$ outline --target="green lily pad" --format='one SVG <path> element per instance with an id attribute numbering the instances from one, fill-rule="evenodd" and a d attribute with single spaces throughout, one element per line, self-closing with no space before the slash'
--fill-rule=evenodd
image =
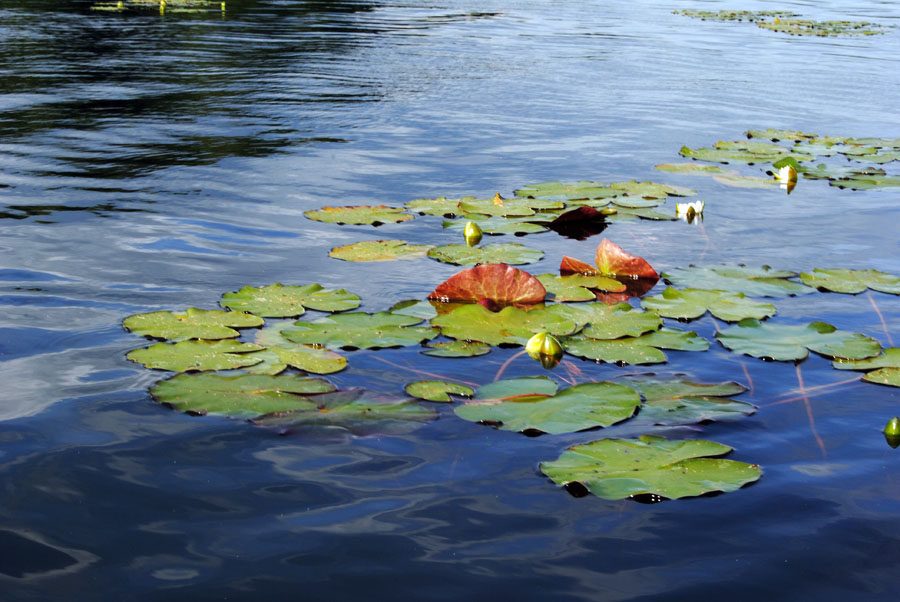
<path id="1" fill-rule="evenodd" d="M 635 419 L 635 423 L 670 426 L 734 419 L 750 415 L 756 411 L 756 407 L 748 403 L 734 400 L 728 398 L 743 393 L 747 388 L 735 382 L 725 382 L 713 384 L 703 384 L 690 381 L 683 376 L 663 377 L 649 374 L 617 378 L 615 382 L 629 386 L 640 392 L 644 399 L 644 403 L 640 413 Z"/>
<path id="2" fill-rule="evenodd" d="M 474 393 L 473 389 L 467 386 L 456 383 L 445 381 L 423 380 L 407 384 L 404 389 L 406 393 L 412 397 L 437 402 L 452 402 L 451 394 L 466 397 L 471 397 Z"/>
<path id="3" fill-rule="evenodd" d="M 573 183 L 564 183 L 556 181 L 528 185 L 513 192 L 518 196 L 525 197 L 571 199 L 606 199 L 621 195 L 622 191 L 611 188 L 607 183 L 583 180 Z"/>
<path id="4" fill-rule="evenodd" d="M 403 222 L 412 220 L 414 216 L 404 212 L 404 209 L 382 205 L 376 206 L 357 206 L 327 207 L 317 210 L 306 211 L 303 215 L 312 220 L 328 223 L 361 225 L 362 224 L 376 225 Z"/>
<path id="5" fill-rule="evenodd" d="M 510 234 L 519 235 L 538 233 L 546 231 L 547 227 L 529 220 L 533 220 L 536 216 L 521 218 L 497 217 L 488 218 L 475 214 L 467 214 L 461 219 L 443 221 L 443 227 L 450 230 L 463 232 L 468 222 L 475 222 L 485 234 L 492 235 Z"/>
<path id="6" fill-rule="evenodd" d="M 675 10 L 674 13 L 694 18 L 713 21 L 745 21 L 752 22 L 774 18 L 788 18 L 798 16 L 794 13 L 789 11 L 763 11 L 731 10 L 709 11 L 694 9 L 686 9 L 682 10 Z"/>
<path id="7" fill-rule="evenodd" d="M 618 207 L 616 213 L 606 216 L 606 221 L 611 223 L 633 221 L 637 219 L 643 219 L 657 221 L 672 221 L 678 219 L 675 215 L 664 213 L 653 208 L 634 208 Z"/>
<path id="8" fill-rule="evenodd" d="M 306 378 L 294 375 L 269 376 L 265 375 L 254 375 L 224 376 L 213 374 L 179 374 L 167 380 L 163 380 L 152 387 L 150 393 L 158 402 L 166 404 L 180 411 L 201 415 L 207 414 L 249 418 L 277 411 L 283 411 L 316 405 L 306 395 L 334 391 L 334 386 L 326 380 L 318 378 Z"/>
<path id="9" fill-rule="evenodd" d="M 474 396 L 474 401 L 534 401 L 554 395 L 558 390 L 558 383 L 546 376 L 534 376 L 532 377 L 520 377 L 500 380 L 478 387 Z"/>
<path id="10" fill-rule="evenodd" d="M 819 321 L 806 324 L 792 325 L 762 323 L 754 319 L 746 319 L 731 327 L 717 333 L 716 338 L 729 350 L 755 357 L 782 361 L 801 360 L 807 357 L 808 349 L 831 358 L 852 359 L 862 359 L 877 355 L 881 350 L 880 344 L 872 338 L 859 334 L 839 330 L 829 324 Z"/>
<path id="11" fill-rule="evenodd" d="M 250 343 L 243 343 L 230 339 L 220 341 L 190 340 L 173 343 L 158 343 L 149 347 L 134 350 L 125 355 L 129 360 L 142 364 L 149 368 L 178 372 L 224 370 L 241 368 L 260 363 L 263 359 L 250 356 L 250 352 L 262 350 L 262 346 Z"/>
<path id="12" fill-rule="evenodd" d="M 435 247 L 428 252 L 428 256 L 439 261 L 459 265 L 488 264 L 500 264 L 517 265 L 533 263 L 539 261 L 543 256 L 543 251 L 532 249 L 517 243 L 499 243 L 495 244 L 489 244 L 482 247 L 470 247 L 466 245 L 454 244 Z"/>
<path id="13" fill-rule="evenodd" d="M 395 303 L 389 310 L 390 313 L 416 317 L 423 320 L 430 319 L 438 315 L 437 311 L 434 304 L 427 300 L 411 299 L 413 300 L 406 300 Z"/>
<path id="14" fill-rule="evenodd" d="M 359 262 L 368 261 L 388 261 L 423 257 L 433 247 L 429 245 L 408 244 L 406 240 L 376 240 L 374 241 L 363 241 L 333 248 L 329 253 L 331 257 L 347 261 Z"/>
<path id="15" fill-rule="evenodd" d="M 730 492 L 759 479 L 761 475 L 760 466 L 712 457 L 724 455 L 733 449 L 728 446 L 705 440 L 672 441 L 656 436 L 644 435 L 637 440 L 605 439 L 569 448 L 556 461 L 540 463 L 540 470 L 561 487 L 578 482 L 597 497 L 613 500 L 648 494 L 670 499 L 697 496 L 712 492 Z"/>
<path id="16" fill-rule="evenodd" d="M 308 407 L 263 415 L 251 421 L 256 425 L 287 430 L 300 427 L 327 427 L 344 429 L 355 435 L 364 436 L 379 433 L 393 434 L 406 432 L 424 423 L 435 420 L 438 416 L 437 412 L 412 400 L 376 399 L 369 393 L 359 389 L 350 389 L 328 393 L 324 393 L 309 399 L 314 402 Z"/>
<path id="17" fill-rule="evenodd" d="M 304 344 L 322 345 L 334 348 L 362 349 L 397 347 L 416 345 L 425 340 L 430 340 L 439 334 L 436 329 L 429 327 L 413 327 L 421 322 L 420 318 L 385 312 L 371 314 L 362 312 L 334 314 L 312 322 L 298 321 L 282 331 L 283 336 L 293 342 Z"/>
<path id="18" fill-rule="evenodd" d="M 886 367 L 869 372 L 863 376 L 863 380 L 869 382 L 896 387 L 900 387 L 900 368 L 892 367 Z"/>
<path id="19" fill-rule="evenodd" d="M 900 294 L 900 277 L 875 270 L 823 269 L 816 268 L 810 273 L 801 273 L 800 278 L 806 285 L 835 292 L 856 294 L 864 291 L 868 288 L 881 292 L 893 294 Z"/>
<path id="20" fill-rule="evenodd" d="M 660 171 L 671 173 L 687 175 L 706 175 L 710 176 L 717 175 L 737 175 L 736 171 L 722 168 L 718 166 L 687 162 L 689 163 L 666 164 L 657 164 L 654 168 Z"/>
<path id="21" fill-rule="evenodd" d="M 798 130 L 789 130 L 768 128 L 770 129 L 750 130 L 744 133 L 749 138 L 756 138 L 768 140 L 773 142 L 777 142 L 782 140 L 800 142 L 798 141 L 812 140 L 818 137 L 817 134 L 806 133 Z"/>
<path id="22" fill-rule="evenodd" d="M 566 352 L 576 356 L 603 362 L 636 365 L 644 364 L 663 363 L 667 361 L 666 355 L 659 349 L 691 351 L 705 351 L 709 345 L 708 341 L 692 331 L 682 331 L 674 329 L 663 328 L 657 331 L 644 334 L 638 337 L 628 337 L 611 340 L 599 340 L 580 335 L 568 337 L 560 340 Z"/>
<path id="23" fill-rule="evenodd" d="M 775 314 L 775 306 L 769 303 L 755 301 L 746 297 L 743 293 L 730 293 L 725 291 L 692 289 L 679 290 L 668 286 L 660 295 L 644 298 L 641 302 L 644 308 L 651 310 L 664 317 L 684 320 L 698 318 L 708 311 L 721 320 L 733 322 L 748 318 L 764 319 Z"/>
<path id="24" fill-rule="evenodd" d="M 736 188 L 755 189 L 763 189 L 770 188 L 779 184 L 776 180 L 769 178 L 733 175 L 720 175 L 712 177 L 716 182 Z"/>
<path id="25" fill-rule="evenodd" d="M 550 209 L 561 209 L 565 207 L 564 203 L 557 201 L 541 199 L 517 197 L 505 199 L 497 195 L 492 199 L 464 199 L 460 201 L 460 208 L 466 213 L 472 213 L 500 217 L 531 216 L 535 215 L 537 209 L 543 210 Z"/>
<path id="26" fill-rule="evenodd" d="M 741 143 L 736 142 L 732 143 L 717 143 L 716 148 L 707 148 L 691 149 L 684 145 L 680 151 L 681 156 L 703 161 L 728 164 L 733 163 L 744 163 L 748 164 L 771 163 L 789 155 L 794 157 L 798 161 L 810 161 L 814 159 L 813 155 L 805 155 L 776 144 L 747 142 Z M 758 146 L 763 144 L 767 146 Z"/>
<path id="27" fill-rule="evenodd" d="M 797 276 L 795 272 L 775 270 L 767 266 L 756 268 L 741 266 L 722 266 L 706 267 L 692 266 L 688 268 L 676 268 L 661 275 L 670 284 L 687 288 L 713 290 L 719 290 L 736 293 L 742 293 L 748 296 L 781 297 L 812 293 L 815 289 L 787 279 Z"/>
<path id="28" fill-rule="evenodd" d="M 444 342 L 435 342 L 428 344 L 422 353 L 426 355 L 437 357 L 473 357 L 488 354 L 491 349 L 490 345 L 478 342 L 472 342 L 455 340 Z"/>
<path id="29" fill-rule="evenodd" d="M 900 176 L 884 175 L 859 174 L 843 178 L 830 180 L 829 185 L 844 189 L 844 188 L 858 191 L 892 187 L 900 187 Z"/>
<path id="30" fill-rule="evenodd" d="M 495 425 L 503 430 L 516 431 L 538 431 L 551 434 L 559 434 L 612 425 L 627 419 L 634 415 L 641 403 L 639 394 L 630 387 L 609 382 L 577 384 L 547 397 L 519 398 L 514 401 L 470 402 L 455 408 L 455 414 L 466 420 Z"/>
<path id="31" fill-rule="evenodd" d="M 256 343 L 266 346 L 265 350 L 252 353 L 249 357 L 260 358 L 264 361 L 249 368 L 249 373 L 277 375 L 289 366 L 308 372 L 319 374 L 328 374 L 343 370 L 347 364 L 346 358 L 332 351 L 322 348 L 294 343 L 286 339 L 282 334 L 283 330 L 291 326 L 292 322 L 285 322 L 264 328 L 257 333 Z"/>
<path id="32" fill-rule="evenodd" d="M 882 164 L 889 163 L 895 161 L 900 161 L 900 153 L 896 152 L 880 152 L 875 154 L 860 156 L 850 156 L 849 159 L 859 162 Z"/>
<path id="33" fill-rule="evenodd" d="M 432 319 L 430 324 L 440 327 L 442 334 L 448 337 L 468 341 L 479 341 L 490 345 L 511 344 L 524 345 L 530 337 L 539 332 L 547 332 L 556 336 L 574 333 L 577 329 L 576 324 L 570 319 L 543 308 L 526 311 L 509 305 L 498 312 L 493 312 L 478 304 L 459 306 L 450 312 Z"/>
<path id="34" fill-rule="evenodd" d="M 562 302 L 572 302 L 594 300 L 596 296 L 592 289 L 610 292 L 623 292 L 626 288 L 625 284 L 613 278 L 599 275 L 591 276 L 576 274 L 557 276 L 553 274 L 543 274 L 535 276 L 544 286 L 546 290 L 554 296 L 554 300 Z"/>
<path id="35" fill-rule="evenodd" d="M 185 313 L 174 313 L 170 311 L 159 311 L 133 315 L 123 320 L 123 326 L 134 334 L 176 341 L 188 339 L 224 339 L 237 337 L 240 333 L 233 328 L 257 327 L 263 324 L 263 319 L 249 313 L 215 310 L 204 310 L 190 307 Z"/>
<path id="36" fill-rule="evenodd" d="M 900 368 L 900 348 L 888 348 L 883 350 L 883 353 L 874 357 L 856 360 L 837 359 L 832 362 L 834 368 L 842 370 L 868 370 L 884 368 Z"/>
<path id="37" fill-rule="evenodd" d="M 596 339 L 615 339 L 625 337 L 636 337 L 644 333 L 657 330 L 661 327 L 662 321 L 657 314 L 636 309 L 625 302 L 614 305 L 608 305 L 604 303 L 593 303 L 574 306 L 559 306 L 546 309 L 570 319 L 577 324 L 579 328 L 588 325 L 581 334 L 585 336 Z"/>
<path id="38" fill-rule="evenodd" d="M 452 217 L 464 213 L 459 207 L 460 199 L 449 199 L 442 197 L 431 199 L 419 199 L 410 201 L 405 204 L 407 210 L 429 215 Z"/>
<path id="39" fill-rule="evenodd" d="M 875 35 L 884 33 L 888 30 L 879 24 L 860 21 L 817 21 L 805 19 L 787 18 L 773 21 L 758 21 L 757 25 L 762 28 L 777 32 L 801 36 L 833 37 L 853 35 Z"/>
<path id="40" fill-rule="evenodd" d="M 319 283 L 302 286 L 288 286 L 278 283 L 262 287 L 245 286 L 238 291 L 224 294 L 220 303 L 225 307 L 235 310 L 245 311 L 263 317 L 296 317 L 305 313 L 305 308 L 332 312 L 353 309 L 359 306 L 360 300 L 358 296 L 343 289 L 334 290 L 324 289 Z"/>

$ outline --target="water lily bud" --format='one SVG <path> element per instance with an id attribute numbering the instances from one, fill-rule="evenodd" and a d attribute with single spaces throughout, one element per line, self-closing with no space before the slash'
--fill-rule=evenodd
<path id="1" fill-rule="evenodd" d="M 895 416 L 888 422 L 884 429 L 884 434 L 887 435 L 900 437 L 900 417 Z"/>
<path id="2" fill-rule="evenodd" d="M 482 229 L 474 222 L 468 221 L 464 229 L 464 236 L 467 246 L 476 246 L 482 239 L 483 233 Z"/>
<path id="3" fill-rule="evenodd" d="M 601 209 L 600 208 L 600 213 L 605 216 L 612 215 L 614 215 L 618 213 L 618 209 L 614 207 L 605 207 Z"/>
<path id="4" fill-rule="evenodd" d="M 558 364 L 563 354 L 562 346 L 556 338 L 546 332 L 542 332 L 534 335 L 526 344 L 525 349 L 529 356 L 540 361 L 545 368 L 549 368 Z"/>
<path id="5" fill-rule="evenodd" d="M 797 182 L 798 176 L 796 169 L 790 165 L 785 165 L 780 168 L 775 177 L 778 181 L 786 183 L 791 182 Z"/>

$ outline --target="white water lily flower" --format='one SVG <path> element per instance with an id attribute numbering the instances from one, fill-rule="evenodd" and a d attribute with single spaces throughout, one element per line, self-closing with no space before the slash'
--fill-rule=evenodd
<path id="1" fill-rule="evenodd" d="M 775 173 L 775 179 L 781 182 L 786 183 L 793 182 L 797 183 L 798 176 L 796 171 L 794 167 L 790 165 L 786 165 L 781 167 L 777 173 Z"/>
<path id="2" fill-rule="evenodd" d="M 702 215 L 705 205 L 704 201 L 700 200 L 690 203 L 676 203 L 676 216 L 690 223 L 696 218 L 702 219 Z"/>

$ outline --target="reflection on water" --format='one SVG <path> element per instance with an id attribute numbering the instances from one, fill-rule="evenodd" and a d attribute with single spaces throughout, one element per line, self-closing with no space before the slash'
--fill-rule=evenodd
<path id="1" fill-rule="evenodd" d="M 709 179 L 655 172 L 653 164 L 678 161 L 678 149 L 737 139 L 748 128 L 781 127 L 835 135 L 898 137 L 898 32 L 862 38 L 798 39 L 735 24 L 699 22 L 671 14 L 690 3 L 568 4 L 445 1 L 431 3 L 229 0 L 224 14 L 96 13 L 87 1 L 0 2 L 0 432 L 4 501 L 0 511 L 0 575 L 5 599 L 137 600 L 294 598 L 624 600 L 723 597 L 742 599 L 880 598 L 890 591 L 899 557 L 897 458 L 880 432 L 900 401 L 899 390 L 852 381 L 817 355 L 796 366 L 735 356 L 714 343 L 706 353 L 672 352 L 656 373 L 688 373 L 702 381 L 739 380 L 751 388 L 742 398 L 761 407 L 745 421 L 667 430 L 672 437 L 704 437 L 734 446 L 733 458 L 762 464 L 764 479 L 738 493 L 650 505 L 572 497 L 539 474 L 537 465 L 600 432 L 530 438 L 458 420 L 449 404 L 439 404 L 440 419 L 410 434 L 355 438 L 337 429 L 284 435 L 234 420 L 192 417 L 159 406 L 146 392 L 163 374 L 130 363 L 123 355 L 143 343 L 119 325 L 126 315 L 159 309 L 214 308 L 221 294 L 248 285 L 318 283 L 359 293 L 365 311 L 384 310 L 402 299 L 421 299 L 458 269 L 426 259 L 368 264 L 334 261 L 327 250 L 362 239 L 393 238 L 440 244 L 459 241 L 436 217 L 374 228 L 320 224 L 302 217 L 305 210 L 337 204 L 399 204 L 415 198 L 507 195 L 529 183 L 553 180 L 652 180 L 696 188 L 706 204 L 703 222 L 598 222 L 588 231 L 536 234 L 519 241 L 547 252 L 533 273 L 555 272 L 563 255 L 592 258 L 600 232 L 662 271 L 689 264 L 742 263 L 802 271 L 818 267 L 872 268 L 899 274 L 896 191 L 850 192 L 805 180 L 791 193 L 730 188 Z M 465 360 L 431 360 L 414 349 L 349 352 L 350 369 L 328 377 L 339 387 L 364 386 L 389 396 L 426 374 L 481 383 L 503 376 L 533 375 L 538 364 L 508 348 Z M 793 323 L 816 318 L 873 336 L 888 346 L 900 322 L 900 301 L 893 295 L 866 293 L 777 300 L 778 319 Z M 894 5 L 867 1 L 851 9 L 831 2 L 803 8 L 810 17 L 899 22 Z M 601 380 L 640 370 L 569 359 L 551 374 Z M 720 325 L 707 316 L 689 327 L 711 341 Z M 633 437 L 625 425 L 602 434 Z"/>

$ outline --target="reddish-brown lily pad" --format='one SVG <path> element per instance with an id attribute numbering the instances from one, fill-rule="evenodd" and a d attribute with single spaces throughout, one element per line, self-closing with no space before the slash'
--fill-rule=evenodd
<path id="1" fill-rule="evenodd" d="M 546 295 L 546 290 L 539 280 L 527 272 L 504 264 L 483 264 L 457 273 L 441 284 L 429 295 L 429 299 L 447 302 L 454 301 L 463 301 L 478 302 L 485 300 L 499 304 L 532 304 L 542 302 Z"/>
<path id="2" fill-rule="evenodd" d="M 590 276 L 600 275 L 600 272 L 593 266 L 587 263 L 568 256 L 564 256 L 560 265 L 560 274 L 563 275 L 578 274 Z"/>
<path id="3" fill-rule="evenodd" d="M 630 254 L 608 239 L 603 239 L 598 246 L 596 254 L 596 264 L 600 272 L 605 275 L 628 276 L 635 278 L 659 279 L 659 275 L 645 259 Z"/>

